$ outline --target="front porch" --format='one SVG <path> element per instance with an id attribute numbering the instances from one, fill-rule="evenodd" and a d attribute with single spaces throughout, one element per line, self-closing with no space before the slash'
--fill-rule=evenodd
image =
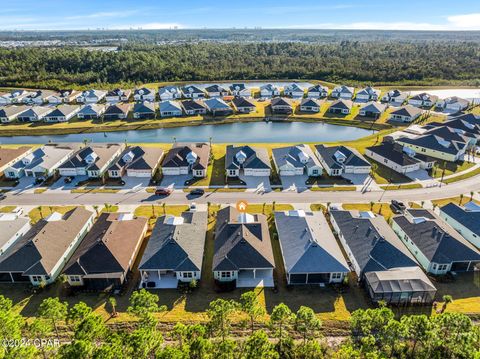
<path id="1" fill-rule="evenodd" d="M 177 288 L 178 284 L 178 280 L 175 272 L 171 271 L 146 271 L 141 273 L 141 280 L 139 288 L 156 289 L 173 289 Z"/>

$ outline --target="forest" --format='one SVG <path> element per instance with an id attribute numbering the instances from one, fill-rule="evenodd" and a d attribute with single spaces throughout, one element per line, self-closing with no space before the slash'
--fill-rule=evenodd
<path id="1" fill-rule="evenodd" d="M 376 41 L 372 42 L 343 40 L 334 43 L 264 42 L 247 43 L 243 42 L 220 43 L 208 42 L 172 44 L 151 44 L 139 42 L 128 42 L 120 46 L 116 52 L 93 51 L 76 47 L 41 48 L 33 47 L 0 49 L 0 87 L 36 87 L 58 89 L 73 87 L 112 85 L 135 85 L 152 82 L 201 81 L 273 79 L 308 79 L 350 84 L 441 85 L 450 84 L 480 86 L 480 43 L 472 42 L 438 41 L 424 42 Z"/>
<path id="2" fill-rule="evenodd" d="M 376 309 L 359 309 L 351 314 L 349 335 L 337 345 L 329 345 L 323 336 L 323 324 L 310 307 L 301 306 L 295 313 L 286 304 L 277 304 L 268 318 L 254 291 L 243 293 L 239 301 L 218 299 L 210 303 L 205 323 L 178 323 L 167 330 L 159 329 L 159 316 L 166 308 L 158 305 L 159 296 L 143 289 L 132 293 L 128 312 L 134 320 L 123 326 L 110 324 L 110 319 L 117 317 L 115 296 L 109 298 L 111 317 L 105 318 L 96 313 L 82 301 L 70 307 L 56 297 L 47 298 L 39 306 L 37 316 L 28 320 L 18 313 L 11 300 L 0 295 L 0 358 L 12 359 L 57 358 L 111 359 L 115 358 L 212 359 L 272 359 L 289 358 L 293 359 L 348 358 L 427 358 L 431 359 L 476 358 L 480 357 L 480 328 L 472 323 L 471 319 L 463 314 L 444 312 L 431 316 L 421 315 L 410 315 L 396 319 L 392 310 L 382 304 Z M 243 313 L 243 335 L 233 335 L 231 318 L 234 311 Z"/>

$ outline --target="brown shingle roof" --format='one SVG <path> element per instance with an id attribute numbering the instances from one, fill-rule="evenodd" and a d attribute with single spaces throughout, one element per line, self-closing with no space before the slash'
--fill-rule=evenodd
<path id="1" fill-rule="evenodd" d="M 163 162 L 162 167 L 172 168 L 188 166 L 188 161 L 187 163 L 186 156 L 191 152 L 196 153 L 198 157 L 196 162 L 193 166 L 194 169 L 205 169 L 208 167 L 210 150 L 210 146 L 206 143 L 194 143 L 190 144 L 180 143 L 176 143 L 166 156 Z"/>
<path id="2" fill-rule="evenodd" d="M 13 148 L 0 148 L 0 169 L 4 166 L 9 164 L 12 161 L 20 157 L 30 150 L 32 148 L 25 146 L 21 146 L 23 147 Z"/>

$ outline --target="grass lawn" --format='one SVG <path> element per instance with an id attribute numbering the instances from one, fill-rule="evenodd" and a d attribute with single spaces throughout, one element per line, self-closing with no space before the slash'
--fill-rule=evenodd
<path id="1" fill-rule="evenodd" d="M 405 183 L 412 182 L 412 179 L 397 172 L 382 164 L 371 159 L 368 159 L 371 163 L 374 170 L 374 179 L 377 184 L 400 183 Z"/>
<path id="2" fill-rule="evenodd" d="M 325 212 L 326 211 L 326 207 L 324 205 L 320 204 L 311 204 L 310 207 L 311 210 L 314 211 L 321 211 Z"/>
<path id="3" fill-rule="evenodd" d="M 378 214 L 384 216 L 386 220 L 389 220 L 394 214 L 391 209 L 389 204 L 387 203 L 383 203 L 363 204 L 358 204 L 354 203 L 356 204 L 344 204 L 342 205 L 343 209 L 347 210 L 370 211 L 375 212 L 373 213 Z"/>
<path id="4" fill-rule="evenodd" d="M 323 191 L 327 192 L 334 191 L 355 191 L 357 187 L 353 186 L 341 186 L 323 187 L 318 187 L 316 186 L 314 187 L 309 188 L 309 190 L 314 191 Z"/>
<path id="5" fill-rule="evenodd" d="M 470 195 L 463 195 L 465 196 L 460 196 L 448 198 L 433 200 L 432 199 L 432 204 L 436 205 L 439 207 L 441 207 L 449 203 L 454 203 L 461 206 L 471 201 L 471 199 Z M 480 202 L 476 200 L 472 200 L 478 204 L 480 204 Z"/>
<path id="6" fill-rule="evenodd" d="M 182 212 L 189 210 L 189 205 L 167 205 L 161 204 L 155 205 L 143 205 L 136 208 L 133 215 L 149 218 L 151 222 L 150 224 L 154 224 L 157 217 L 162 216 L 166 214 L 169 215 L 180 216 Z"/>
<path id="7" fill-rule="evenodd" d="M 4 206 L 0 208 L 0 213 L 10 213 L 15 209 L 18 207 L 16 206 Z"/>
<path id="8" fill-rule="evenodd" d="M 452 175 L 452 174 L 464 171 L 474 166 L 476 164 L 469 162 L 464 161 L 459 163 L 444 161 L 445 162 L 439 161 L 438 161 L 436 166 L 432 169 L 431 174 L 432 177 L 437 178 L 441 178 L 442 176 L 443 170 L 445 170 L 444 176 Z"/>
<path id="9" fill-rule="evenodd" d="M 98 188 L 100 189 L 94 188 L 82 188 L 80 189 L 75 189 L 71 190 L 71 193 L 118 193 L 119 191 L 118 189 L 114 189 Z"/>
<path id="10" fill-rule="evenodd" d="M 469 172 L 456 176 L 446 179 L 443 182 L 447 184 L 463 180 L 476 176 L 480 174 L 480 167 Z"/>
<path id="11" fill-rule="evenodd" d="M 385 185 L 379 186 L 384 190 L 396 190 L 409 189 L 413 189 L 422 188 L 422 185 L 418 183 L 412 183 L 410 184 L 404 184 L 397 185 L 395 184 Z"/>
<path id="12" fill-rule="evenodd" d="M 41 219 L 46 217 L 50 215 L 51 213 L 56 212 L 63 214 L 64 214 L 73 209 L 77 207 L 74 206 L 40 206 L 33 209 L 29 212 L 29 216 L 32 222 L 32 223 L 36 223 Z"/>

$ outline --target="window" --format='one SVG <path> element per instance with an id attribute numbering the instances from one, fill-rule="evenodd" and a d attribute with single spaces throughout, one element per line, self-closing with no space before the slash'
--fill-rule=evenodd
<path id="1" fill-rule="evenodd" d="M 15 173 L 13 172 L 8 172 L 8 176 L 10 177 L 14 177 L 15 175 Z"/>
<path id="2" fill-rule="evenodd" d="M 182 274 L 183 278 L 193 278 L 193 273 L 191 272 L 183 272 Z"/>
<path id="3" fill-rule="evenodd" d="M 231 176 L 235 176 L 236 175 L 236 171 L 234 170 L 229 170 L 229 175 Z"/>
<path id="4" fill-rule="evenodd" d="M 437 269 L 437 265 L 435 264 L 433 264 L 433 270 L 436 270 Z"/>
<path id="5" fill-rule="evenodd" d="M 31 277 L 32 282 L 40 282 L 44 279 L 43 278 L 42 276 L 34 275 L 32 276 Z"/>
<path id="6" fill-rule="evenodd" d="M 221 272 L 221 278 L 230 278 L 231 276 L 231 272 Z"/>
<path id="7" fill-rule="evenodd" d="M 438 266 L 438 270 L 440 271 L 444 271 L 447 270 L 448 266 L 447 264 L 439 264 Z"/>
<path id="8" fill-rule="evenodd" d="M 342 275 L 342 273 L 332 273 L 331 276 L 332 280 L 335 279 L 341 279 Z"/>
<path id="9" fill-rule="evenodd" d="M 69 276 L 70 283 L 71 282 L 81 282 L 81 277 L 77 275 L 72 275 L 74 276 Z"/>
<path id="10" fill-rule="evenodd" d="M 314 175 L 318 175 L 319 174 L 319 170 L 315 169 L 313 170 L 312 171 L 313 176 Z"/>

